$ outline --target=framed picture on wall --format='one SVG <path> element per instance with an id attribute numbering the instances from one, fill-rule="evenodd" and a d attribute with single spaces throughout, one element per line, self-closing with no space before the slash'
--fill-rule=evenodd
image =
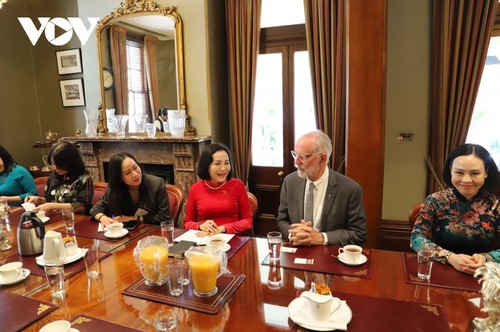
<path id="1" fill-rule="evenodd" d="M 62 80 L 59 81 L 60 85 L 62 101 L 63 107 L 85 106 L 85 100 L 83 82 L 83 78 L 74 79 Z"/>
<path id="2" fill-rule="evenodd" d="M 79 47 L 75 49 L 72 49 L 60 51 L 56 51 L 56 56 L 58 72 L 59 75 L 82 73 L 81 51 Z"/>

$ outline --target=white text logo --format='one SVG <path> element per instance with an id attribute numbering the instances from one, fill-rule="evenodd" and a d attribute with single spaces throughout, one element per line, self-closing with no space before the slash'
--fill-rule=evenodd
<path id="1" fill-rule="evenodd" d="M 47 41 L 53 45 L 58 46 L 64 45 L 70 41 L 73 36 L 73 31 L 76 33 L 82 45 L 85 45 L 88 39 L 95 28 L 99 19 L 98 17 L 89 17 L 88 20 L 90 24 L 89 30 L 87 29 L 81 19 L 77 17 L 70 17 L 66 19 L 59 17 L 54 18 L 46 17 L 39 17 L 38 20 L 40 24 L 40 28 L 38 30 L 30 17 L 18 17 L 18 19 L 26 33 L 32 44 L 35 45 L 44 31 Z M 56 26 L 64 31 L 66 31 L 57 37 L 55 36 L 56 32 Z"/>

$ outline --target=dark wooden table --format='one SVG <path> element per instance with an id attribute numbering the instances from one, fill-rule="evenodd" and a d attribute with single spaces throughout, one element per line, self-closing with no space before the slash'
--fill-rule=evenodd
<path id="1" fill-rule="evenodd" d="M 81 313 L 108 321 L 146 331 L 153 331 L 152 318 L 157 311 L 162 309 L 173 308 L 178 315 L 180 324 L 179 331 L 215 331 L 279 331 L 300 330 L 288 317 L 288 304 L 304 290 L 309 288 L 312 279 L 327 280 L 334 294 L 343 294 L 344 297 L 361 295 L 370 297 L 368 303 L 390 299 L 417 302 L 423 305 L 441 306 L 446 317 L 451 331 L 466 331 L 470 329 L 472 318 L 484 315 L 469 299 L 481 297 L 479 293 L 410 284 L 405 282 L 401 254 L 397 252 L 374 250 L 372 278 L 361 278 L 349 276 L 335 276 L 290 269 L 274 269 L 261 263 L 267 255 L 267 244 L 265 239 L 253 238 L 232 257 L 228 265 L 230 273 L 246 274 L 246 279 L 223 308 L 217 314 L 212 315 L 124 295 L 121 291 L 142 277 L 133 261 L 132 252 L 139 238 L 122 245 L 112 252 L 112 255 L 101 262 L 102 277 L 96 282 L 89 282 L 85 273 L 81 273 L 67 280 L 67 301 L 61 304 L 60 308 L 29 327 L 26 331 L 37 331 L 44 325 L 53 320 L 60 319 L 70 320 Z M 47 286 L 29 292 L 29 296 L 44 301 L 50 301 L 50 294 Z M 391 331 L 391 322 L 381 320 L 373 326 L 372 331 Z M 279 273 L 283 282 L 282 286 L 276 288 L 268 284 L 268 278 Z M 404 311 L 402 306 L 401 312 L 392 319 L 403 319 L 413 313 Z M 349 328 L 356 326 L 354 319 L 363 319 L 363 314 L 355 312 Z M 407 331 L 419 331 L 419 326 L 408 326 Z M 158 234 L 160 230 L 156 229 L 146 235 Z M 365 307 L 367 312 L 378 308 Z"/>

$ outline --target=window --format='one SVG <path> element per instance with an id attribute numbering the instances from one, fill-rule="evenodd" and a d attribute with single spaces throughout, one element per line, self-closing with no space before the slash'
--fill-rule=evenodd
<path id="1" fill-rule="evenodd" d="M 480 85 L 466 141 L 470 143 L 480 144 L 490 152 L 498 167 L 500 167 L 500 135 L 498 134 L 500 126 L 500 95 L 498 91 L 500 84 L 500 36 L 495 36 L 491 38 L 486 61 L 482 76 Z"/>
<path id="2" fill-rule="evenodd" d="M 149 93 L 147 81 L 147 76 L 144 46 L 142 42 L 129 39 L 127 39 L 126 51 L 127 55 L 128 94 L 129 109 L 128 112 L 131 120 L 134 114 L 141 113 L 149 114 L 150 112 Z M 135 121 L 129 121 L 129 131 L 134 132 L 136 131 L 136 126 Z"/>
<path id="3" fill-rule="evenodd" d="M 317 128 L 314 112 L 311 79 L 305 33 L 305 23 L 304 9 L 302 0 L 263 0 L 261 19 L 261 45 L 257 63 L 257 72 L 252 131 L 252 164 L 256 166 L 283 167 L 287 161 L 283 158 L 290 158 L 288 150 L 292 149 L 296 139 L 304 133 Z"/>

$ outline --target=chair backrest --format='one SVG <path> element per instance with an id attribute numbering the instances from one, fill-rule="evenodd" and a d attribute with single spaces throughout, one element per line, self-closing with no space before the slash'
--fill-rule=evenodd
<path id="1" fill-rule="evenodd" d="M 258 208 L 258 201 L 255 195 L 250 192 L 247 191 L 247 194 L 251 209 L 254 220 L 255 220 L 255 215 Z M 253 236 L 254 236 L 254 232 L 253 227 L 250 231 L 249 229 L 248 235 Z"/>
<path id="2" fill-rule="evenodd" d="M 92 205 L 96 204 L 102 197 L 104 194 L 107 188 L 107 183 L 105 182 L 94 182 L 93 184 L 94 188 L 94 192 L 92 200 Z"/>
<path id="3" fill-rule="evenodd" d="M 44 191 L 48 177 L 49 176 L 45 176 L 43 177 L 39 177 L 34 179 L 35 185 L 37 189 L 38 195 L 39 197 L 43 197 L 45 196 Z"/>
<path id="4" fill-rule="evenodd" d="M 247 194 L 251 208 L 252 212 L 252 214 L 255 214 L 258 208 L 258 201 L 255 195 L 250 192 L 247 191 Z"/>
<path id="5" fill-rule="evenodd" d="M 418 203 L 410 209 L 408 216 L 409 224 L 409 225 L 412 229 L 414 225 L 417 217 L 419 214 L 423 203 Z"/>
<path id="6" fill-rule="evenodd" d="M 171 215 L 175 222 L 177 223 L 178 218 L 183 205 L 184 194 L 181 188 L 173 184 L 166 184 L 166 187 L 169 198 L 169 200 Z"/>

